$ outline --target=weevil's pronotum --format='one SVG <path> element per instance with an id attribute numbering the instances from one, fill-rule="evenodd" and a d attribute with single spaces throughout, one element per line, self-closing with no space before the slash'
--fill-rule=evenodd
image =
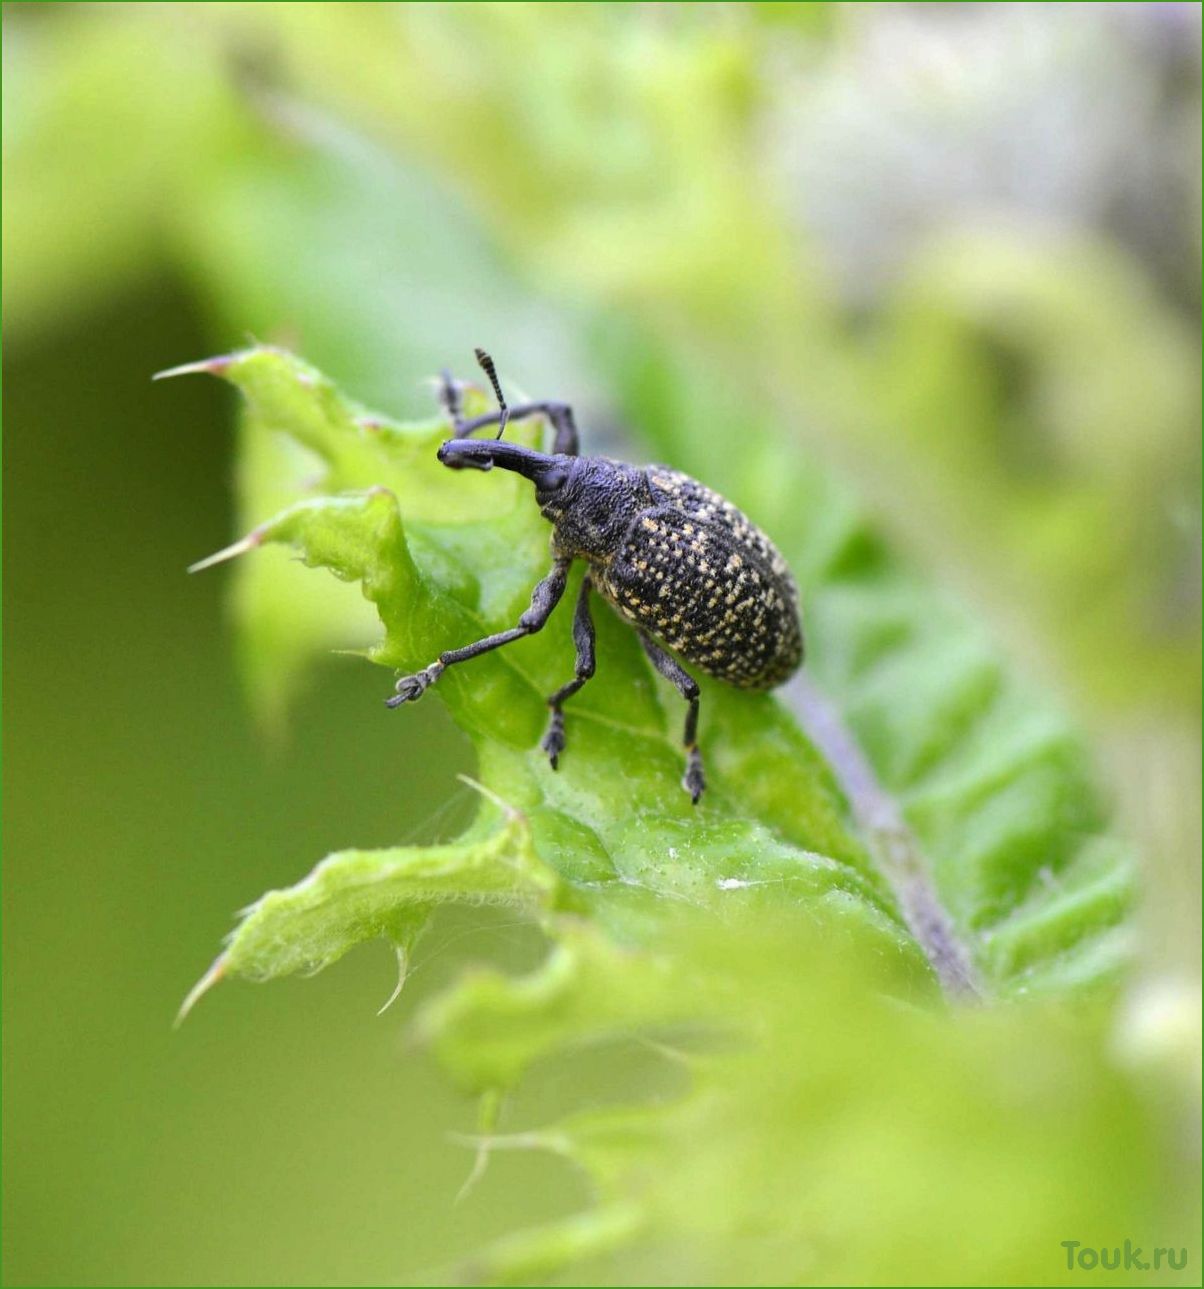
<path id="1" fill-rule="evenodd" d="M 674 685 L 688 705 L 684 731 L 686 763 L 683 785 L 696 804 L 706 785 L 697 740 L 700 687 L 664 646 L 708 674 L 742 689 L 765 690 L 785 682 L 802 663 L 803 645 L 797 589 L 786 564 L 772 542 L 732 504 L 691 477 L 664 466 L 638 467 L 599 457 L 581 457 L 571 406 L 546 400 L 507 407 L 490 355 L 478 349 L 475 353 L 495 392 L 499 411 L 465 420 L 461 414 L 458 384 L 444 372 L 440 397 L 453 426 L 453 436 L 438 449 L 438 460 L 449 468 L 508 469 L 532 480 L 540 511 L 551 523 L 552 569 L 533 590 L 530 604 L 515 627 L 443 653 L 425 669 L 399 680 L 390 707 L 417 700 L 447 668 L 542 630 L 561 598 L 574 559 L 588 565 L 575 608 L 572 631 L 576 650 L 575 676 L 546 699 L 552 715 L 541 745 L 555 770 L 565 746 L 563 704 L 595 674 L 595 634 L 588 601 L 595 590 L 632 626 L 655 669 Z M 546 417 L 555 433 L 551 454 L 500 440 L 507 422 L 537 415 Z M 496 440 L 470 440 L 473 431 L 498 425 Z"/>

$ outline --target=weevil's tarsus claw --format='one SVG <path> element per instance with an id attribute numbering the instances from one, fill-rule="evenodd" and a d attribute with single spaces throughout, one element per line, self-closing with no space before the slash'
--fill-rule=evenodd
<path id="1" fill-rule="evenodd" d="M 686 770 L 682 780 L 682 786 L 690 794 L 692 804 L 697 805 L 704 791 L 706 786 L 702 763 L 701 753 L 697 747 L 688 748 Z"/>
<path id="2" fill-rule="evenodd" d="M 539 746 L 547 754 L 552 770 L 558 770 L 559 757 L 566 745 L 564 729 L 564 717 L 562 711 L 554 710 L 547 730 Z"/>
<path id="3" fill-rule="evenodd" d="M 444 663 L 436 662 L 416 674 L 400 678 L 396 683 L 394 695 L 384 701 L 387 708 L 396 708 L 407 702 L 416 702 L 437 679 L 444 669 Z"/>

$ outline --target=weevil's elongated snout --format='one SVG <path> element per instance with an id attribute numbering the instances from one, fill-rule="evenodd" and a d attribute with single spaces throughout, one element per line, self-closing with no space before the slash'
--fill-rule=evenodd
<path id="1" fill-rule="evenodd" d="M 489 471 L 495 465 L 520 474 L 532 481 L 555 465 L 555 459 L 548 455 L 520 445 L 498 440 L 477 440 L 465 438 L 448 440 L 441 445 L 436 456 L 439 462 L 452 469 L 472 468 Z"/>

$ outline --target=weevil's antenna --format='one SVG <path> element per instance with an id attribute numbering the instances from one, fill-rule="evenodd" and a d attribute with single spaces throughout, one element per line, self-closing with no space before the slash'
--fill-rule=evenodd
<path id="1" fill-rule="evenodd" d="M 476 348 L 474 352 L 478 362 L 490 380 L 499 405 L 500 417 L 498 433 L 496 437 L 500 439 L 503 435 L 509 416 L 509 410 L 502 392 L 493 361 L 489 354 L 481 348 Z"/>

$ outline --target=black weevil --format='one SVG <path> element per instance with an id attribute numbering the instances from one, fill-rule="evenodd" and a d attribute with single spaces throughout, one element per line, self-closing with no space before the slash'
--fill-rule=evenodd
<path id="1" fill-rule="evenodd" d="M 542 515 L 552 523 L 552 569 L 534 589 L 530 605 L 514 627 L 445 653 L 419 673 L 398 680 L 390 708 L 418 699 L 446 668 L 540 631 L 563 595 L 572 561 L 582 558 L 588 565 L 574 612 L 575 676 L 547 699 L 552 715 L 541 745 L 555 770 L 565 745 L 563 704 L 595 674 L 595 635 L 589 609 L 590 591 L 597 590 L 634 629 L 653 666 L 676 687 L 689 706 L 683 733 L 688 762 L 682 783 L 696 804 L 706 784 L 696 739 L 700 687 L 662 645 L 708 674 L 742 689 L 765 690 L 785 682 L 803 662 L 803 644 L 797 589 L 785 561 L 769 539 L 730 502 L 687 475 L 660 465 L 638 467 L 604 458 L 579 456 L 578 435 L 570 405 L 545 401 L 507 407 L 490 356 L 478 348 L 476 356 L 492 385 L 500 410 L 471 419 L 461 417 L 458 385 L 444 372 L 440 398 L 452 422 L 454 436 L 439 447 L 437 460 L 452 469 L 503 467 L 532 480 Z M 551 454 L 500 440 L 508 420 L 543 414 L 555 431 Z M 495 440 L 470 440 L 472 432 L 497 424 Z"/>

